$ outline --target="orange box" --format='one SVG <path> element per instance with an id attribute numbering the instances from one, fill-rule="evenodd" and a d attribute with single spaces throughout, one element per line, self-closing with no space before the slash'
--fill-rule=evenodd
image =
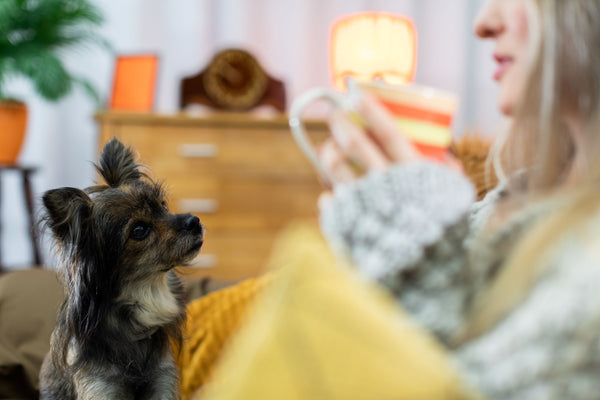
<path id="1" fill-rule="evenodd" d="M 141 111 L 150 111 L 154 108 L 154 103 L 156 80 L 158 68 L 158 56 L 151 54 L 141 54 L 139 55 L 121 55 L 116 58 L 112 92 L 109 104 L 110 109 L 118 110 Z"/>

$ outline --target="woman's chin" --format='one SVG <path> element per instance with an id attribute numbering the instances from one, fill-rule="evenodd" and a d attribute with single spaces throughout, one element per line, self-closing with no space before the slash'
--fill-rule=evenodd
<path id="1" fill-rule="evenodd" d="M 508 117 L 512 117 L 514 112 L 514 102 L 503 99 L 500 99 L 498 103 L 498 107 L 500 112 L 505 116 Z"/>

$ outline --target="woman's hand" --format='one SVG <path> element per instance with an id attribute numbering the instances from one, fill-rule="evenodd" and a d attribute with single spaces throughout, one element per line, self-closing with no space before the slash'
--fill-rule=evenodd
<path id="1" fill-rule="evenodd" d="M 333 181 L 332 185 L 353 180 L 362 174 L 371 171 L 388 169 L 391 165 L 418 160 L 424 158 L 410 141 L 400 132 L 393 116 L 379 103 L 377 99 L 367 93 L 363 93 L 355 104 L 355 110 L 361 117 L 368 131 L 351 120 L 347 112 L 337 111 L 331 117 L 329 124 L 333 137 L 327 140 L 320 148 L 318 153 L 321 164 Z M 457 160 L 450 156 L 443 163 L 454 169 L 461 169 Z M 319 203 L 321 207 L 331 196 L 331 187 L 320 196 Z"/>
<path id="2" fill-rule="evenodd" d="M 328 123 L 333 137 L 327 140 L 320 148 L 318 153 L 321 164 L 333 181 L 332 185 L 353 180 L 357 178 L 359 174 L 374 170 L 384 170 L 393 164 L 415 160 L 421 157 L 415 148 L 398 130 L 396 123 L 393 118 L 376 99 L 368 94 L 362 94 L 355 104 L 355 110 L 361 117 L 365 126 L 369 126 L 369 132 L 350 119 L 348 113 L 340 110 L 335 112 Z M 321 194 L 319 201 L 320 207 L 331 197 L 331 187 Z"/>

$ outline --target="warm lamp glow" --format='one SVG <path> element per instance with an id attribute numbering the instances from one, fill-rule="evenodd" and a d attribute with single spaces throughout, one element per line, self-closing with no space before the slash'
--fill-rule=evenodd
<path id="1" fill-rule="evenodd" d="M 345 77 L 354 77 L 357 81 L 368 82 L 376 78 L 380 78 L 390 84 L 405 84 L 413 81 L 416 67 L 416 31 L 411 20 L 401 15 L 377 12 L 355 13 L 337 20 L 332 26 L 330 36 L 330 67 L 334 86 L 341 90 L 345 90 Z"/>

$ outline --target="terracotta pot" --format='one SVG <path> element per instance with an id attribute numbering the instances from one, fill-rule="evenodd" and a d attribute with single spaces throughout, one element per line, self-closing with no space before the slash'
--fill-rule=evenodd
<path id="1" fill-rule="evenodd" d="M 0 163 L 5 164 L 15 164 L 20 153 L 24 139 L 26 130 L 27 117 L 28 113 L 27 106 L 23 103 L 15 101 L 0 101 Z"/>

